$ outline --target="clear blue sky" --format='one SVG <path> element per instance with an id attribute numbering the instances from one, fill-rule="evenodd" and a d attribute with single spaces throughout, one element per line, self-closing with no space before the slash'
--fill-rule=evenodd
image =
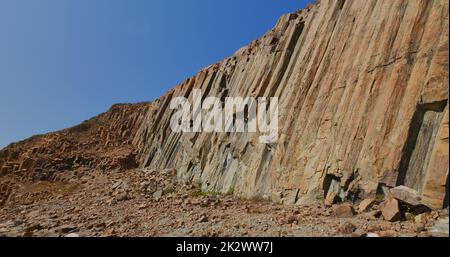
<path id="1" fill-rule="evenodd" d="M 159 97 L 177 84 L 206 66 L 221 60 L 271 29 L 282 14 L 303 8 L 309 0 L 0 0 L 0 148 L 8 144 L 31 136 L 70 127 L 107 110 L 112 104 L 148 101 Z"/>

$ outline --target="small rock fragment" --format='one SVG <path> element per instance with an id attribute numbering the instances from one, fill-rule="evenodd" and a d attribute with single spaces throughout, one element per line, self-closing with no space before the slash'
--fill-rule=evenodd
<path id="1" fill-rule="evenodd" d="M 398 233 L 396 231 L 392 230 L 387 230 L 385 231 L 380 231 L 379 234 L 380 237 L 397 237 L 398 235 Z"/>
<path id="2" fill-rule="evenodd" d="M 57 232 L 62 233 L 69 233 L 77 229 L 77 227 L 72 225 L 63 225 L 58 227 L 54 230 Z"/>
<path id="3" fill-rule="evenodd" d="M 155 201 L 159 201 L 161 198 L 163 194 L 163 191 L 162 190 L 158 190 L 154 193 L 153 194 L 153 198 Z"/>
<path id="4" fill-rule="evenodd" d="M 69 233 L 71 234 L 67 234 L 65 237 L 71 238 L 75 238 L 80 237 L 78 234 L 74 233 Z"/>
<path id="5" fill-rule="evenodd" d="M 429 232 L 430 232 L 430 235 L 434 237 L 449 237 L 449 219 L 447 218 L 445 219 L 441 219 L 438 221 L 436 223 Z"/>
<path id="6" fill-rule="evenodd" d="M 147 181 L 143 182 L 140 184 L 141 190 L 144 193 L 152 195 L 156 190 L 157 192 L 157 183 L 155 181 L 151 180 L 152 181 Z"/>
<path id="7" fill-rule="evenodd" d="M 140 205 L 138 207 L 139 210 L 147 209 L 148 207 L 148 205 L 144 204 Z"/>
<path id="8" fill-rule="evenodd" d="M 380 237 L 378 234 L 374 233 L 367 233 L 366 236 L 367 237 L 377 238 Z"/>
<path id="9" fill-rule="evenodd" d="M 358 211 L 361 213 L 368 211 L 375 203 L 376 202 L 375 199 L 368 198 L 368 199 L 363 200 L 360 204 L 358 208 Z"/>
<path id="10" fill-rule="evenodd" d="M 366 237 L 367 235 L 366 231 L 365 231 L 362 229 L 358 229 L 360 228 L 356 229 L 352 234 L 352 237 Z"/>
<path id="11" fill-rule="evenodd" d="M 199 223 L 203 223 L 208 222 L 208 217 L 207 216 L 203 214 L 203 216 L 202 214 L 198 221 Z"/>
<path id="12" fill-rule="evenodd" d="M 289 224 L 293 224 L 297 222 L 298 220 L 296 216 L 294 215 L 292 215 L 288 217 L 287 222 Z"/>
<path id="13" fill-rule="evenodd" d="M 125 192 L 121 193 L 119 193 L 115 198 L 115 200 L 119 202 L 122 201 L 126 201 L 130 199 L 129 195 Z"/>
<path id="14" fill-rule="evenodd" d="M 356 227 L 353 223 L 347 222 L 346 223 L 340 226 L 338 230 L 340 233 L 348 235 L 348 234 L 352 234 L 357 228 Z"/>
<path id="15" fill-rule="evenodd" d="M 336 203 L 336 201 L 337 193 L 335 192 L 329 192 L 325 200 L 325 205 L 327 206 L 331 206 Z"/>
<path id="16" fill-rule="evenodd" d="M 372 219 L 376 219 L 380 218 L 382 214 L 380 210 L 373 210 L 375 211 L 368 212 L 366 215 Z"/>

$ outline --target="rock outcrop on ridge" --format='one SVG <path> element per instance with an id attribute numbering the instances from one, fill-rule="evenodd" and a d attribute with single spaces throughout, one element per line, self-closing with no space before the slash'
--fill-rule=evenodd
<path id="1" fill-rule="evenodd" d="M 17 184 L 28 183 L 35 183 L 41 181 L 64 181 L 74 178 L 80 178 L 94 170 L 106 171 L 111 170 L 128 170 L 139 166 L 137 159 L 137 150 L 132 144 L 132 140 L 148 109 L 148 104 L 139 104 L 129 105 L 125 104 L 114 106 L 107 112 L 84 122 L 72 128 L 45 135 L 39 135 L 18 143 L 13 144 L 0 151 L 0 208 L 11 197 L 15 190 L 23 190 Z"/>
<path id="2" fill-rule="evenodd" d="M 20 180 L 32 181 L 62 179 L 68 171 L 87 172 L 92 169 L 107 170 L 141 168 L 158 170 L 173 169 L 179 183 L 199 183 L 204 191 L 219 192 L 254 199 L 265 199 L 280 203 L 305 205 L 331 199 L 335 201 L 356 201 L 383 194 L 388 195 L 390 188 L 402 185 L 419 192 L 422 203 L 432 208 L 448 207 L 448 164 L 449 160 L 448 101 L 448 73 L 449 37 L 448 2 L 444 0 L 371 0 L 367 1 L 347 0 L 322 0 L 301 11 L 283 16 L 272 30 L 228 58 L 201 71 L 195 76 L 188 79 L 159 99 L 150 103 L 114 106 L 110 111 L 74 128 L 33 138 L 0 150 L 0 174 L 9 181 Z M 173 133 L 169 123 L 175 111 L 169 108 L 170 101 L 177 96 L 192 97 L 193 89 L 201 89 L 204 96 L 229 97 L 279 97 L 279 140 L 272 144 L 260 144 L 258 133 Z M 2 202 L 6 202 L 15 187 L 5 181 L 1 188 Z"/>

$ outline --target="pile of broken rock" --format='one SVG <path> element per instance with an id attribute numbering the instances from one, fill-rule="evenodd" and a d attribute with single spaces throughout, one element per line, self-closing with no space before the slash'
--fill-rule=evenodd
<path id="1" fill-rule="evenodd" d="M 371 218 L 381 218 L 390 222 L 399 222 L 407 220 L 414 221 L 417 225 L 417 232 L 421 232 L 426 230 L 427 226 L 434 225 L 428 229 L 428 235 L 435 237 L 449 237 L 449 221 L 448 214 L 446 218 L 441 218 L 442 215 L 437 211 L 435 211 L 423 204 L 421 198 L 416 190 L 403 186 L 399 186 L 389 190 L 385 198 L 382 200 L 371 198 L 366 199 L 360 202 L 356 210 L 350 203 L 336 204 L 332 206 L 333 212 L 336 217 L 343 218 L 350 218 L 358 213 L 363 214 Z M 367 233 L 361 236 L 379 236 L 379 235 L 372 233 Z"/>

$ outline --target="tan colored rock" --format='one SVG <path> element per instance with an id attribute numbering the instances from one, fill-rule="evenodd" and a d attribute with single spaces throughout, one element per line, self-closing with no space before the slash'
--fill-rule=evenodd
<path id="1" fill-rule="evenodd" d="M 350 218 L 354 216 L 355 214 L 353 207 L 348 203 L 343 203 L 345 204 L 337 205 L 333 205 L 333 213 L 335 217 L 342 218 Z"/>
<path id="2" fill-rule="evenodd" d="M 414 219 L 415 223 L 421 224 L 425 224 L 427 221 L 428 215 L 430 214 L 424 213 L 422 214 L 420 214 L 416 216 L 415 217 Z"/>
<path id="3" fill-rule="evenodd" d="M 359 213 L 362 213 L 368 211 L 376 202 L 376 200 L 371 198 L 370 198 L 363 200 L 359 205 L 358 209 Z"/>
<path id="4" fill-rule="evenodd" d="M 380 237 L 378 234 L 374 233 L 367 233 L 366 237 L 371 237 L 376 238 Z"/>
<path id="5" fill-rule="evenodd" d="M 422 204 L 421 200 L 422 200 L 417 191 L 407 187 L 403 186 L 399 186 L 390 190 L 392 197 L 400 201 L 413 206 L 418 206 Z"/>
<path id="6" fill-rule="evenodd" d="M 330 192 L 327 196 L 325 200 L 325 205 L 327 206 L 331 206 L 336 203 L 336 201 L 337 193 L 333 192 Z"/>
<path id="7" fill-rule="evenodd" d="M 383 216 L 385 220 L 392 222 L 399 221 L 402 217 L 402 215 L 400 210 L 400 206 L 398 200 L 392 198 L 386 200 L 382 203 L 380 207 L 381 207 L 382 216 Z"/>
<path id="8" fill-rule="evenodd" d="M 338 227 L 338 231 L 343 234 L 348 235 L 354 233 L 357 228 L 354 224 L 350 222 L 347 222 Z"/>
<path id="9" fill-rule="evenodd" d="M 382 214 L 380 210 L 375 210 L 371 211 L 365 214 L 365 216 L 369 218 L 370 219 L 374 219 L 374 220 L 379 218 L 383 215 Z"/>

